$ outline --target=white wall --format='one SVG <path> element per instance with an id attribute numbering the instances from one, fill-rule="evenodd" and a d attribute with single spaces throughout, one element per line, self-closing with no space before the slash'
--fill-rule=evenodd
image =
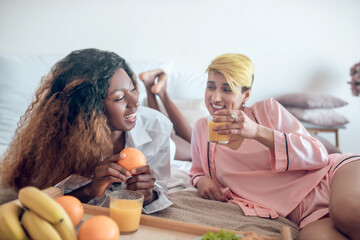
<path id="1" fill-rule="evenodd" d="M 9 53 L 42 54 L 66 54 L 75 49 L 93 47 L 115 51 L 128 60 L 147 60 L 172 61 L 175 68 L 190 72 L 202 72 L 213 58 L 222 53 L 229 52 L 244 53 L 252 59 L 256 68 L 256 74 L 251 103 L 269 97 L 292 92 L 311 92 L 331 94 L 347 101 L 350 105 L 338 110 L 350 120 L 346 129 L 340 131 L 340 147 L 342 151 L 360 153 L 360 98 L 353 97 L 348 84 L 350 67 L 360 60 L 360 0 L 196 0 L 169 1 L 165 0 L 64 0 L 60 1 L 50 0 L 0 0 L 0 51 Z"/>

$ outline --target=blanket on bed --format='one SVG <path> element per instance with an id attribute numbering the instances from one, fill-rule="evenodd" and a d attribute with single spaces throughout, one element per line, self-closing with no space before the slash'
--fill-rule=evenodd
<path id="1" fill-rule="evenodd" d="M 239 206 L 233 204 L 203 199 L 197 195 L 197 190 L 191 186 L 189 176 L 183 171 L 176 169 L 172 169 L 171 179 L 169 180 L 168 185 L 169 191 L 167 195 L 168 197 L 173 203 L 170 207 L 162 211 L 152 214 L 154 216 L 211 226 L 245 232 L 250 231 L 263 235 L 279 238 L 282 226 L 286 225 L 291 228 L 293 238 L 296 239 L 298 232 L 298 227 L 288 219 L 281 217 L 273 220 L 249 216 L 245 216 L 243 212 Z M 17 198 L 17 192 L 12 189 L 0 189 L 0 204 L 13 200 Z"/>
<path id="2" fill-rule="evenodd" d="M 291 229 L 293 238 L 296 239 L 298 232 L 298 227 L 294 223 L 287 219 L 282 217 L 273 220 L 249 216 L 245 216 L 243 212 L 239 206 L 233 204 L 209 200 L 201 198 L 197 195 L 197 191 L 191 190 L 184 191 L 179 191 L 171 193 L 167 195 L 173 203 L 173 205 L 162 211 L 150 215 L 154 216 L 172 219 L 182 221 L 212 226 L 220 228 L 229 229 L 239 231 L 252 231 L 262 235 L 271 236 L 271 237 L 280 238 L 280 234 L 282 226 L 289 226 Z"/>

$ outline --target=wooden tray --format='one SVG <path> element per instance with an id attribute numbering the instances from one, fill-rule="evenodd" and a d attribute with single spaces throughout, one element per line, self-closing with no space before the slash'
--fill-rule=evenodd
<path id="1" fill-rule="evenodd" d="M 129 234 L 121 233 L 119 239 L 124 240 L 128 239 L 135 240 L 139 239 L 156 240 L 188 240 L 186 239 L 192 240 L 204 234 L 209 231 L 216 232 L 220 231 L 220 228 L 174 220 L 151 216 L 142 214 L 139 229 L 134 233 Z M 86 204 L 83 204 L 85 212 L 83 219 L 84 220 L 94 215 L 105 215 L 110 216 L 110 212 L 109 208 L 100 207 Z M 263 240 L 293 240 L 290 227 L 284 226 L 282 229 L 280 238 L 275 238 L 267 236 L 261 236 Z M 42 190 L 52 197 L 56 198 L 62 195 L 61 190 L 54 187 Z M 225 229 L 225 230 L 237 233 L 242 234 L 245 232 L 241 232 Z"/>

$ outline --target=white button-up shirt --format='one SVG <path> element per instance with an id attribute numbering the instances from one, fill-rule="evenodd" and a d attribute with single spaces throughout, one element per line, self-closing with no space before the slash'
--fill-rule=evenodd
<path id="1" fill-rule="evenodd" d="M 140 106 L 137 112 L 137 118 L 135 127 L 131 130 L 125 133 L 126 142 L 125 147 L 133 147 L 143 152 L 146 158 L 147 163 L 154 171 L 156 178 L 154 191 L 156 191 L 158 195 L 158 199 L 143 207 L 143 212 L 148 214 L 165 209 L 173 203 L 163 194 L 167 191 L 167 183 L 170 178 L 170 136 L 172 129 L 172 123 L 162 114 L 158 111 L 147 107 Z M 90 182 L 90 179 L 77 175 L 71 175 L 56 185 L 58 187 L 65 193 L 70 192 Z M 102 197 L 92 199 L 88 204 L 90 204 L 107 207 L 109 206 L 109 195 L 111 191 L 117 190 L 125 188 L 125 184 L 114 184 L 110 186 Z"/>

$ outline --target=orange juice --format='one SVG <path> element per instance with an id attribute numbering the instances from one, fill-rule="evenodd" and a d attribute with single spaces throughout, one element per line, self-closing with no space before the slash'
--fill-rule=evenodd
<path id="1" fill-rule="evenodd" d="M 138 200 L 134 199 L 114 199 L 110 204 L 110 216 L 118 225 L 121 233 L 122 232 L 129 232 L 137 230 L 139 226 L 141 215 L 142 208 L 142 204 L 143 203 Z"/>
<path id="2" fill-rule="evenodd" d="M 219 122 L 215 123 L 215 122 L 209 120 L 208 123 L 208 138 L 210 142 L 223 143 L 228 143 L 230 135 L 219 134 L 215 131 L 212 129 L 217 126 L 221 126 L 229 124 L 230 123 L 224 122 Z"/>

